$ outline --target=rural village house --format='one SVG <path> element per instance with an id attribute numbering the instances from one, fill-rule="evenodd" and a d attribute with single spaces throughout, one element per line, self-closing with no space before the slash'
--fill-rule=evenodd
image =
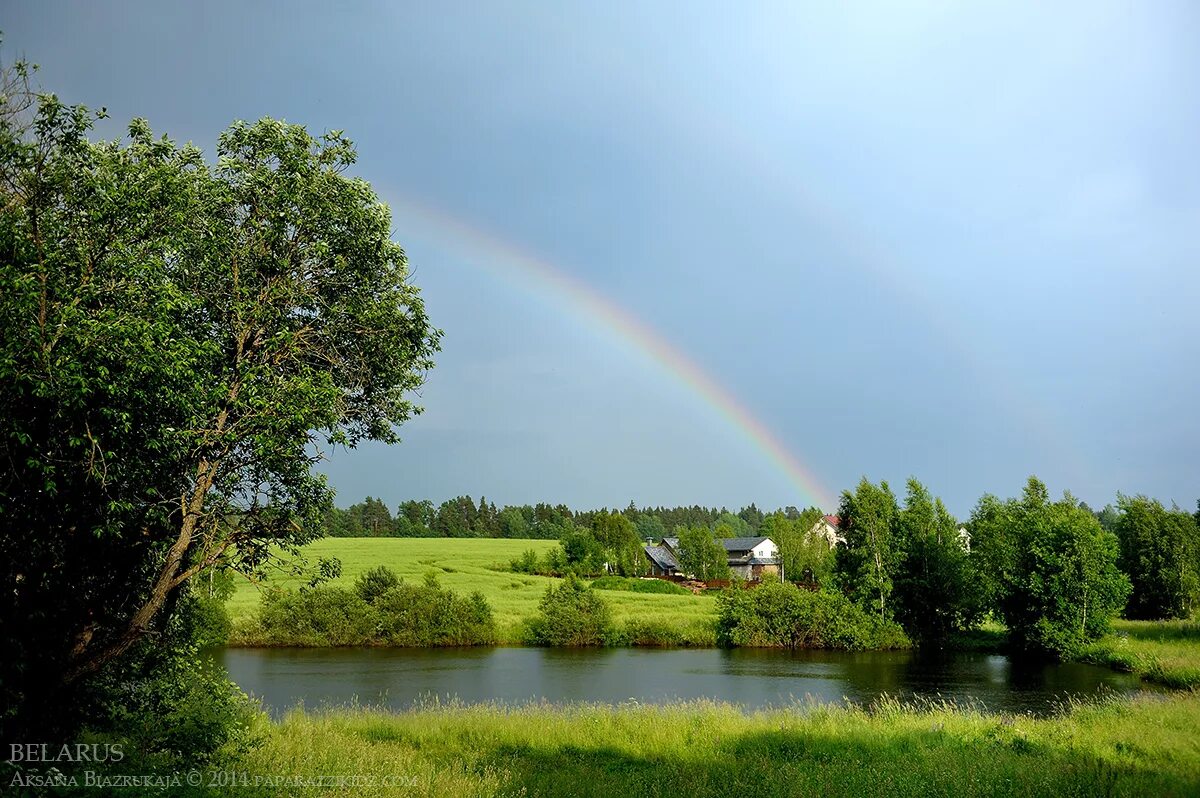
<path id="1" fill-rule="evenodd" d="M 750 581 L 760 580 L 764 575 L 779 575 L 781 564 L 777 545 L 768 537 L 741 537 L 717 540 L 726 549 L 728 566 L 736 577 Z M 644 544 L 644 551 L 650 566 L 649 575 L 656 577 L 683 577 L 688 575 L 679 571 L 679 538 L 666 536 L 659 544 Z M 846 540 L 840 529 L 840 518 L 834 515 L 826 515 L 809 530 L 809 537 L 821 537 L 831 548 L 846 544 Z M 971 535 L 964 526 L 958 529 L 958 542 L 968 554 L 971 550 Z"/>
<path id="2" fill-rule="evenodd" d="M 780 566 L 778 547 L 770 538 L 760 537 L 723 538 L 717 541 L 726 549 L 728 566 L 736 577 L 750 581 L 760 580 L 766 575 L 778 575 Z M 664 577 L 688 576 L 680 573 L 678 561 L 679 539 L 675 537 L 666 537 L 658 545 L 646 544 L 644 549 L 651 566 L 650 575 Z"/>

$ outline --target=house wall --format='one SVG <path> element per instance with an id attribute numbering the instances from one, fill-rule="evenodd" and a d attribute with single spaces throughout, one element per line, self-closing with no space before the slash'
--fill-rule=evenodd
<path id="1" fill-rule="evenodd" d="M 778 578 L 779 572 L 779 567 L 775 565 L 754 565 L 752 569 L 753 578 L 760 579 L 773 576 Z"/>
<path id="2" fill-rule="evenodd" d="M 766 559 L 778 556 L 777 548 L 769 541 L 764 541 L 752 550 L 752 557 L 757 558 Z"/>
<path id="3" fill-rule="evenodd" d="M 743 580 L 749 580 L 753 578 L 753 567 L 749 565 L 735 565 L 730 567 L 730 569 L 734 575 Z"/>

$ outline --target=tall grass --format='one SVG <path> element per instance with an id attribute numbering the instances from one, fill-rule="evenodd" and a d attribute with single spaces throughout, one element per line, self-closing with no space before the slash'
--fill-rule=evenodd
<path id="1" fill-rule="evenodd" d="M 1193 621 L 1133 621 L 1121 620 L 1114 623 L 1113 632 L 1084 649 L 1079 658 L 1084 661 L 1108 666 L 1118 670 L 1134 673 L 1149 681 L 1176 688 L 1200 688 L 1200 623 Z"/>
<path id="2" fill-rule="evenodd" d="M 361 777 L 369 783 L 324 792 L 332 795 L 525 796 L 855 796 L 1194 795 L 1200 793 L 1200 698 L 1190 693 L 1166 697 L 1070 705 L 1059 717 L 998 716 L 940 703 L 903 704 L 886 698 L 867 708 L 800 705 L 794 708 L 745 714 L 736 706 L 705 701 L 666 706 L 534 705 L 517 708 L 428 704 L 400 715 L 357 708 L 316 714 L 296 711 L 263 730 L 263 743 L 231 763 L 230 770 L 247 774 L 323 774 Z M 213 793 L 266 794 L 242 787 Z M 397 787 L 383 787 L 384 777 L 403 782 Z"/>

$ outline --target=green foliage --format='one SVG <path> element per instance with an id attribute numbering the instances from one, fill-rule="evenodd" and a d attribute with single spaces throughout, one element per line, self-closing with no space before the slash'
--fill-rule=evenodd
<path id="1" fill-rule="evenodd" d="M 436 577 L 429 575 L 421 586 L 395 579 L 389 570 L 384 575 L 377 569 L 360 578 L 354 592 L 329 586 L 300 591 L 275 591 L 265 594 L 259 617 L 264 642 L 271 645 L 318 646 L 388 645 L 395 646 L 451 646 L 492 644 L 496 638 L 495 625 L 490 607 L 482 594 L 475 592 L 465 597 L 441 587 Z"/>
<path id="2" fill-rule="evenodd" d="M 995 610 L 1006 623 L 1012 641 L 1020 647 L 1068 656 L 1106 632 L 1111 619 L 1123 608 L 1130 588 L 1128 579 L 1117 567 L 1117 540 L 1113 534 L 1105 531 L 1093 514 L 1068 495 L 1058 502 L 1050 502 L 1044 483 L 1031 476 L 1022 498 L 1003 502 L 985 495 L 972 515 L 973 551 L 977 553 L 989 574 L 987 592 Z"/>
<path id="3" fill-rule="evenodd" d="M 537 551 L 533 549 L 528 549 L 523 552 L 521 556 L 511 561 L 510 566 L 513 572 L 517 573 L 534 574 L 542 573 L 542 566 Z"/>
<path id="4" fill-rule="evenodd" d="M 392 588 L 377 599 L 375 606 L 379 616 L 378 641 L 395 646 L 460 646 L 493 644 L 497 636 L 491 608 L 481 593 L 474 592 L 464 598 L 449 590 L 442 589 L 436 578 L 427 578 L 422 586 L 402 583 Z"/>
<path id="5" fill-rule="evenodd" d="M 325 517 L 324 528 L 326 534 L 335 537 L 365 536 L 369 537 L 394 536 L 413 536 L 400 533 L 402 524 L 408 532 L 409 521 L 402 516 L 393 519 L 392 514 L 382 500 L 367 495 L 364 501 L 353 505 L 346 509 L 330 507 Z"/>
<path id="6" fill-rule="evenodd" d="M 548 587 L 539 606 L 539 612 L 529 623 L 527 641 L 535 645 L 579 647 L 605 645 L 613 639 L 612 614 L 608 604 L 597 592 L 572 575 L 559 584 Z"/>
<path id="7" fill-rule="evenodd" d="M 362 600 L 370 604 L 374 604 L 383 595 L 400 584 L 400 580 L 394 571 L 386 566 L 380 565 L 360 575 L 354 584 L 354 591 Z"/>
<path id="8" fill-rule="evenodd" d="M 897 502 L 887 483 L 883 481 L 877 486 L 863 478 L 853 493 L 847 491 L 843 493 L 839 511 L 842 533 L 846 539 L 846 545 L 837 550 L 836 568 L 840 582 L 860 605 L 884 619 L 891 617 L 890 601 L 901 553 L 895 539 L 895 527 L 898 511 Z"/>
<path id="9" fill-rule="evenodd" d="M 499 512 L 497 519 L 500 536 L 505 538 L 516 539 L 523 539 L 529 537 L 530 525 L 524 513 L 518 507 L 506 507 Z"/>
<path id="10" fill-rule="evenodd" d="M 217 756 L 243 750 L 252 742 L 250 728 L 260 710 L 227 676 L 222 668 L 198 652 L 207 637 L 212 635 L 209 603 L 219 599 L 194 591 L 185 597 L 155 640 L 142 640 L 108 668 L 86 682 L 81 691 L 79 708 L 88 731 L 107 740 L 124 739 L 128 750 L 142 757 L 162 755 L 189 764 L 203 763 Z"/>
<path id="11" fill-rule="evenodd" d="M 1200 535 L 1195 518 L 1190 514 L 1177 509 L 1166 510 L 1160 502 L 1143 496 L 1131 497 L 1120 496 L 1118 504 L 1119 513 L 1113 526 L 1120 543 L 1120 566 L 1130 578 L 1132 589 L 1127 609 L 1128 617 L 1146 619 L 1169 618 L 1190 618 L 1200 602 Z"/>
<path id="12" fill-rule="evenodd" d="M 313 468 L 323 446 L 397 440 L 396 427 L 420 410 L 410 400 L 431 365 L 441 334 L 431 327 L 400 246 L 392 240 L 390 212 L 363 180 L 345 174 L 356 158 L 352 144 L 337 130 L 315 138 L 302 127 L 271 120 L 236 123 L 219 136 L 215 160 L 153 134 L 145 120 L 133 120 L 124 141 L 90 142 L 90 113 L 42 94 L 31 118 L 0 112 L 0 459 L 9 465 L 0 472 L 0 584 L 16 587 L 0 605 L 0 696 L 5 734 L 51 722 L 70 727 L 77 687 L 164 624 L 190 578 L 218 562 L 248 573 L 261 568 L 271 552 L 295 547 L 320 535 L 332 490 Z"/>
<path id="13" fill-rule="evenodd" d="M 681 595 L 692 595 L 690 591 L 679 585 L 660 579 L 647 579 L 610 576 L 594 580 L 591 585 L 594 589 L 654 594 Z"/>
<path id="14" fill-rule="evenodd" d="M 622 576 L 639 576 L 645 574 L 649 567 L 644 554 L 643 543 L 634 524 L 623 514 L 601 511 L 592 518 L 592 534 L 603 550 L 603 556 L 610 570 Z"/>
<path id="15" fill-rule="evenodd" d="M 952 634 L 970 629 L 981 619 L 984 607 L 976 571 L 958 538 L 958 525 L 939 499 L 933 499 L 925 487 L 915 479 L 909 479 L 905 506 L 898 514 L 898 539 L 903 553 L 895 580 L 894 601 L 895 615 L 910 635 L 924 643 L 944 643 Z"/>
<path id="16" fill-rule="evenodd" d="M 734 586 L 722 592 L 718 600 L 717 641 L 722 646 L 779 647 L 792 649 L 815 648 L 858 650 L 908 647 L 910 643 L 898 625 L 868 614 L 840 593 L 826 590 L 814 591 L 803 590 L 790 583 L 766 582 L 752 590 Z"/>
<path id="17" fill-rule="evenodd" d="M 813 535 L 809 532 L 823 517 L 823 512 L 817 508 L 809 508 L 790 519 L 785 512 L 775 512 L 765 517 L 759 529 L 759 534 L 772 539 L 778 547 L 784 576 L 787 580 L 829 587 L 833 585 L 836 560 L 835 551 L 823 537 Z"/>
<path id="18" fill-rule="evenodd" d="M 680 572 L 687 576 L 704 581 L 729 579 L 728 555 L 725 549 L 717 540 L 709 529 L 697 526 L 676 530 L 679 541 L 678 559 Z"/>
<path id="19" fill-rule="evenodd" d="M 264 593 L 259 619 L 265 641 L 271 645 L 320 646 L 352 646 L 369 644 L 376 640 L 379 622 L 377 613 L 369 604 L 353 591 L 331 587 L 319 587 L 311 590 L 293 591 L 271 591 Z"/>
<path id="20" fill-rule="evenodd" d="M 570 572 L 585 576 L 598 574 L 604 571 L 605 555 L 605 548 L 589 529 L 573 527 L 563 535 L 560 542 Z"/>

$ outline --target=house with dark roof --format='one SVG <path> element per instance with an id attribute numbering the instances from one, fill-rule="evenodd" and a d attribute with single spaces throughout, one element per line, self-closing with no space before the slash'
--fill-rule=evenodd
<path id="1" fill-rule="evenodd" d="M 717 540 L 726 550 L 728 564 L 733 574 L 742 579 L 755 582 L 768 575 L 778 575 L 780 571 L 780 559 L 777 545 L 768 537 L 725 538 Z M 645 545 L 645 552 L 651 566 L 651 574 L 657 576 L 689 576 L 679 571 L 679 538 L 667 537 L 658 545 Z"/>
<path id="2" fill-rule="evenodd" d="M 650 575 L 658 577 L 666 576 L 668 577 L 678 575 L 678 563 L 672 551 L 665 546 L 647 544 L 643 547 L 650 564 Z"/>

